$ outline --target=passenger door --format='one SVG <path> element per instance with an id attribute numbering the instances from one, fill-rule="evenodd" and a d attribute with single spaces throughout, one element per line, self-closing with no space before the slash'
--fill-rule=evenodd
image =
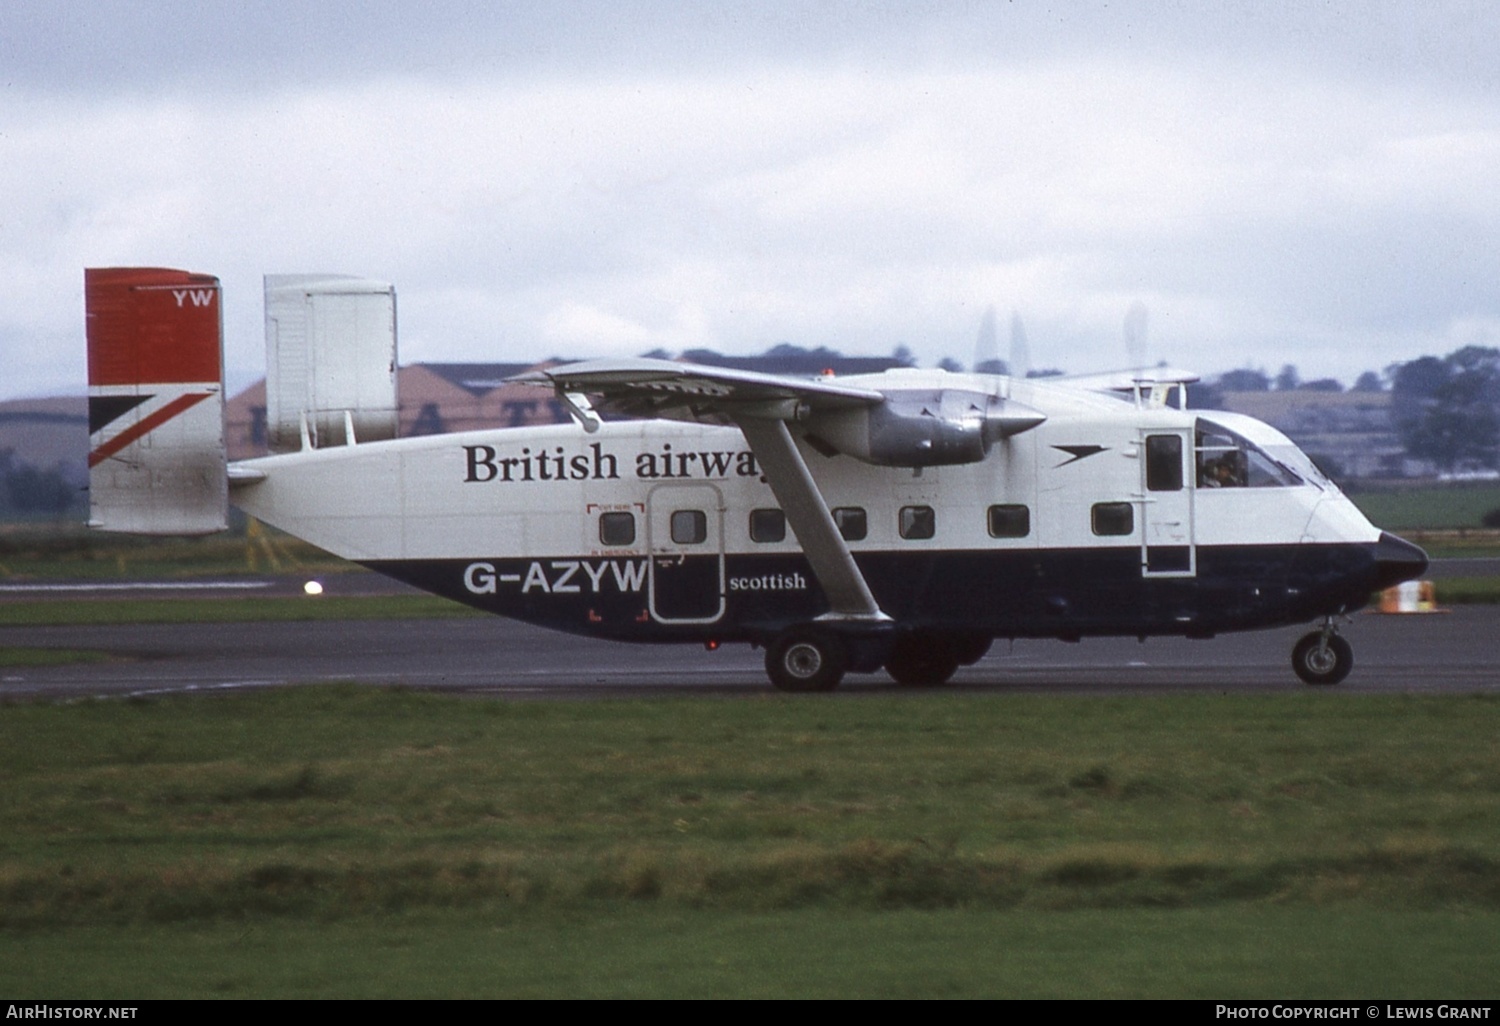
<path id="1" fill-rule="evenodd" d="M 714 623 L 724 614 L 725 606 L 723 526 L 724 504 L 721 491 L 714 485 L 701 483 L 660 485 L 651 490 L 648 503 L 649 607 L 653 619 L 665 623 Z"/>
<path id="2" fill-rule="evenodd" d="M 1196 574 L 1193 504 L 1194 491 L 1191 486 L 1192 434 L 1189 429 L 1153 429 L 1142 432 L 1141 447 L 1143 487 L 1142 512 L 1142 569 L 1144 575 L 1156 577 L 1190 577 Z"/>

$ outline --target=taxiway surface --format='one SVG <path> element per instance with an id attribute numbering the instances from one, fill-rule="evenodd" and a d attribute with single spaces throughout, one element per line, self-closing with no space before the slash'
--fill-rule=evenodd
<path id="1" fill-rule="evenodd" d="M 85 627 L 0 627 L 0 647 L 79 649 L 109 653 L 106 662 L 0 669 L 0 697 L 35 699 L 205 691 L 341 682 L 532 698 L 566 698 L 677 694 L 759 694 L 769 692 L 759 651 L 735 644 L 710 653 L 697 646 L 626 645 L 574 637 L 495 618 Z M 986 659 L 964 670 L 943 690 L 969 692 L 1145 693 L 1187 691 L 1251 692 L 1306 689 L 1292 674 L 1288 653 L 1303 627 L 1218 637 L 1207 641 L 1176 639 L 1087 639 L 1075 645 L 1051 641 L 998 641 Z M 1483 691 L 1500 688 L 1500 606 L 1467 606 L 1432 615 L 1356 615 L 1343 632 L 1355 651 L 1355 670 L 1343 684 L 1327 690 L 1339 693 Z M 865 694 L 898 690 L 883 674 L 847 676 L 839 694 Z"/>

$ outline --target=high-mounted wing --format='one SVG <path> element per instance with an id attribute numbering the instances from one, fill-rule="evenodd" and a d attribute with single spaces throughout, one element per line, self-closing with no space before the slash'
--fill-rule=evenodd
<path id="1" fill-rule="evenodd" d="M 640 359 L 620 361 L 592 361 L 529 373 L 514 380 L 552 386 L 588 430 L 596 430 L 579 399 L 588 395 L 596 407 L 632 416 L 700 420 L 740 426 L 829 601 L 834 619 L 877 621 L 888 619 L 880 610 L 784 422 L 806 420 L 815 411 L 876 407 L 887 398 L 878 391 L 727 369 L 701 367 L 658 360 Z"/>
<path id="2" fill-rule="evenodd" d="M 838 619 L 885 620 L 788 428 L 793 423 L 808 445 L 827 456 L 844 454 L 873 464 L 910 467 L 975 462 L 984 459 L 994 441 L 1033 427 L 1045 420 L 1044 414 L 988 393 L 963 389 L 897 388 L 886 390 L 650 359 L 586 362 L 533 372 L 515 380 L 551 386 L 587 430 L 597 430 L 583 397 L 599 408 L 631 416 L 692 420 L 738 425 L 755 455 L 833 609 L 829 615 Z"/>
<path id="3" fill-rule="evenodd" d="M 595 407 L 631 417 L 680 419 L 729 424 L 746 415 L 801 422 L 815 412 L 876 406 L 886 401 L 883 392 L 839 384 L 645 358 L 587 361 L 524 374 L 513 381 L 553 386 L 561 397 L 589 395 Z"/>
<path id="4" fill-rule="evenodd" d="M 1043 413 L 989 392 L 957 387 L 896 387 L 876 389 L 826 380 L 797 378 L 649 359 L 589 361 L 533 372 L 513 380 L 550 386 L 588 430 L 594 430 L 583 396 L 590 397 L 594 407 L 628 416 L 742 425 L 747 418 L 782 421 L 793 424 L 811 446 L 829 457 L 840 453 L 876 465 L 914 467 L 969 463 L 983 461 L 995 441 L 1029 429 L 1046 420 Z"/>

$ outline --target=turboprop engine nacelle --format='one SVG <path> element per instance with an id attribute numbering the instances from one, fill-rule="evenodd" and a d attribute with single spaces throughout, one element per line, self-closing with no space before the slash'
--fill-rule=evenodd
<path id="1" fill-rule="evenodd" d="M 987 393 L 952 389 L 888 391 L 886 401 L 875 406 L 814 413 L 806 422 L 804 436 L 810 445 L 829 456 L 839 452 L 871 464 L 902 467 L 919 467 L 974 463 L 985 459 L 994 441 L 1030 429 L 1047 419 L 1041 412 Z"/>

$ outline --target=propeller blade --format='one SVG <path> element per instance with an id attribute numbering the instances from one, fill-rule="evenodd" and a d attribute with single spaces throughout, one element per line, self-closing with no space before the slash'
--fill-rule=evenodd
<path id="1" fill-rule="evenodd" d="M 1147 337 L 1148 311 L 1144 303 L 1137 301 L 1128 309 L 1124 323 L 1124 336 L 1129 368 L 1134 369 L 1144 368 L 1147 363 Z"/>
<path id="2" fill-rule="evenodd" d="M 1025 330 L 1019 312 L 1013 312 L 1011 323 L 1010 356 L 1010 372 L 1012 377 L 1021 378 L 1027 377 L 1031 369 L 1031 359 Z"/>
<path id="3" fill-rule="evenodd" d="M 984 312 L 976 341 L 974 360 L 972 366 L 974 373 L 1001 375 L 1006 373 L 1006 367 L 1000 356 L 996 308 L 991 304 Z"/>

